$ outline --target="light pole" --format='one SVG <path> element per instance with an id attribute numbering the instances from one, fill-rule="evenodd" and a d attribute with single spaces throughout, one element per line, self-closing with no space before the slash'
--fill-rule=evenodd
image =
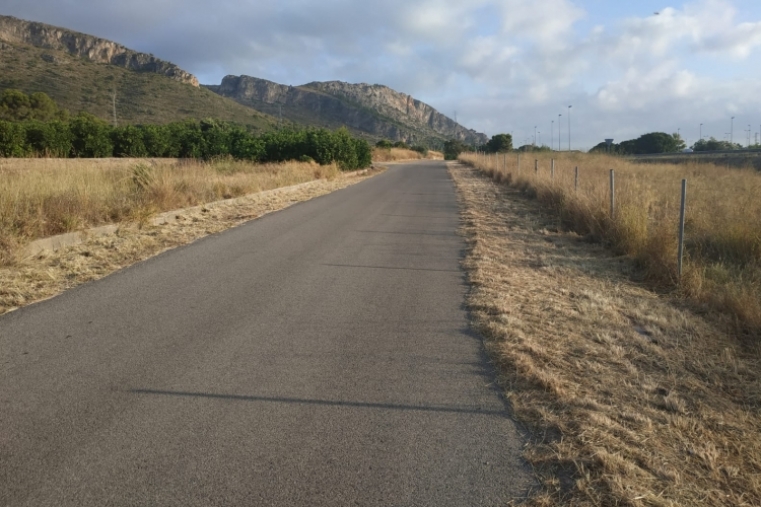
<path id="1" fill-rule="evenodd" d="M 703 138 L 702 133 L 702 128 L 703 124 L 701 122 L 700 127 L 700 140 L 701 142 Z"/>
<path id="2" fill-rule="evenodd" d="M 541 131 L 538 131 L 538 146 L 541 146 Z"/>
<path id="3" fill-rule="evenodd" d="M 568 108 L 568 150 L 570 153 L 571 149 L 571 113 L 572 105 L 569 105 Z"/>
<path id="4" fill-rule="evenodd" d="M 730 138 L 730 144 L 733 144 L 733 121 L 735 117 L 731 117 L 731 121 Z"/>
<path id="5" fill-rule="evenodd" d="M 561 124 L 561 120 L 562 114 L 559 114 L 558 117 L 559 118 L 558 123 L 559 126 L 558 131 L 558 150 L 559 152 L 562 151 L 561 148 L 561 130 L 560 132 Z"/>
<path id="6" fill-rule="evenodd" d="M 750 148 L 751 134 L 752 128 L 751 130 L 751 126 L 749 123 L 748 128 L 748 148 Z"/>
<path id="7" fill-rule="evenodd" d="M 537 143 L 537 126 L 535 126 L 534 140 L 533 143 L 535 147 Z"/>
<path id="8" fill-rule="evenodd" d="M 551 149 L 554 149 L 554 120 L 552 120 L 551 125 Z"/>

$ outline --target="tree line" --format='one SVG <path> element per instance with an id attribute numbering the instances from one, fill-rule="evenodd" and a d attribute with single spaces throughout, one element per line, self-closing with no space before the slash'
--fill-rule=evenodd
<path id="1" fill-rule="evenodd" d="M 0 96 L 0 157 L 33 157 L 84 158 L 128 157 L 183 158 L 208 159 L 227 157 L 258 162 L 280 162 L 290 160 L 312 160 L 320 164 L 337 163 L 344 171 L 368 167 L 372 162 L 372 151 L 367 141 L 354 138 L 345 128 L 334 131 L 323 129 L 284 129 L 256 134 L 239 125 L 211 120 L 190 120 L 162 125 L 127 125 L 115 127 L 92 115 L 83 112 L 71 118 L 44 94 L 27 95 L 12 89 Z"/>

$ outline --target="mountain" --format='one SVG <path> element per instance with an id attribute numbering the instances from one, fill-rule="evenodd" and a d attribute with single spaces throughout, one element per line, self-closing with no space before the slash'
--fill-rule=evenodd
<path id="1" fill-rule="evenodd" d="M 445 140 L 458 139 L 469 144 L 485 144 L 487 136 L 465 128 L 425 103 L 381 85 L 351 84 L 336 81 L 311 83 L 294 87 L 246 76 L 226 76 L 219 86 L 200 86 L 197 78 L 174 64 L 104 39 L 45 24 L 27 21 L 8 16 L 0 16 L 0 92 L 13 87 L 26 93 L 45 92 L 61 106 L 73 113 L 84 111 L 115 122 L 136 124 L 165 123 L 187 119 L 213 118 L 248 125 L 257 130 L 273 128 L 282 119 L 304 126 L 335 128 L 346 126 L 355 134 L 371 140 L 387 139 L 441 148 Z"/>
<path id="2" fill-rule="evenodd" d="M 177 81 L 199 87 L 199 83 L 196 77 L 173 64 L 159 59 L 151 55 L 136 52 L 111 41 L 49 25 L 22 20 L 8 16 L 0 16 L 0 39 L 8 43 L 26 44 L 40 48 L 66 52 L 71 55 L 86 59 L 94 63 L 102 63 L 114 65 L 138 72 L 150 72 L 164 75 Z"/>
<path id="3" fill-rule="evenodd" d="M 309 83 L 301 86 L 287 86 L 249 76 L 226 76 L 219 86 L 206 86 L 212 91 L 273 116 L 280 115 L 291 121 L 332 128 L 346 126 L 356 133 L 370 138 L 438 145 L 449 139 L 458 139 L 467 143 L 483 144 L 489 139 L 484 135 L 463 127 L 425 103 L 381 85 L 350 84 L 337 81 Z"/>
<path id="4" fill-rule="evenodd" d="M 62 107 L 74 113 L 85 111 L 112 121 L 115 101 L 117 121 L 121 123 L 165 123 L 187 119 L 195 119 L 211 117 L 250 126 L 261 131 L 275 126 L 276 120 L 199 86 L 197 78 L 173 64 L 149 55 L 130 50 L 114 42 L 48 25 L 30 22 L 7 16 L 0 16 L 0 92 L 11 87 L 28 93 L 43 92 L 49 95 Z"/>

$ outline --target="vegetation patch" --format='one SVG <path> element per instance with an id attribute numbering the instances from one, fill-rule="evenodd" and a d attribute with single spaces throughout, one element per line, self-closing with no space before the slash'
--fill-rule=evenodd
<path id="1" fill-rule="evenodd" d="M 653 287 L 676 293 L 695 302 L 703 309 L 718 309 L 727 324 L 756 345 L 761 337 L 761 201 L 761 174 L 754 170 L 732 169 L 709 164 L 636 164 L 628 160 L 601 155 L 565 154 L 512 155 L 493 157 L 462 155 L 462 160 L 476 167 L 496 181 L 508 183 L 528 195 L 536 197 L 544 207 L 554 212 L 558 227 L 604 243 L 616 253 L 633 259 L 639 268 L 639 274 Z M 682 178 L 687 180 L 688 189 L 684 267 L 681 279 L 678 273 L 678 230 Z M 610 189 L 610 170 L 615 170 L 615 207 L 611 215 Z M 551 156 L 556 157 L 554 177 L 551 168 Z M 578 191 L 575 180 L 575 167 L 579 169 Z"/>
<path id="2" fill-rule="evenodd" d="M 472 288 L 467 300 L 475 328 L 485 337 L 487 347 L 501 374 L 501 382 L 516 416 L 533 435 L 525 456 L 539 474 L 544 487 L 526 502 L 535 506 L 736 506 L 761 504 L 761 365 L 759 347 L 733 332 L 715 312 L 698 312 L 677 295 L 658 294 L 631 279 L 640 269 L 631 257 L 615 255 L 606 246 L 560 227 L 557 209 L 549 209 L 526 194 L 544 193 L 552 187 L 538 187 L 513 169 L 514 178 L 497 166 L 485 167 L 481 172 L 456 164 L 451 169 L 462 205 L 463 231 L 470 246 L 464 263 Z M 637 217 L 626 219 L 632 232 L 643 230 Z"/>

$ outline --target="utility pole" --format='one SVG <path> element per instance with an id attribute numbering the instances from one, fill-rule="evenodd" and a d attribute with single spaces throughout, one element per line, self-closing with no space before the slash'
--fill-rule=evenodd
<path id="1" fill-rule="evenodd" d="M 117 117 L 116 100 L 117 93 L 116 92 L 116 87 L 115 89 L 114 87 L 112 96 L 113 116 L 113 121 L 114 127 L 118 127 Z"/>

